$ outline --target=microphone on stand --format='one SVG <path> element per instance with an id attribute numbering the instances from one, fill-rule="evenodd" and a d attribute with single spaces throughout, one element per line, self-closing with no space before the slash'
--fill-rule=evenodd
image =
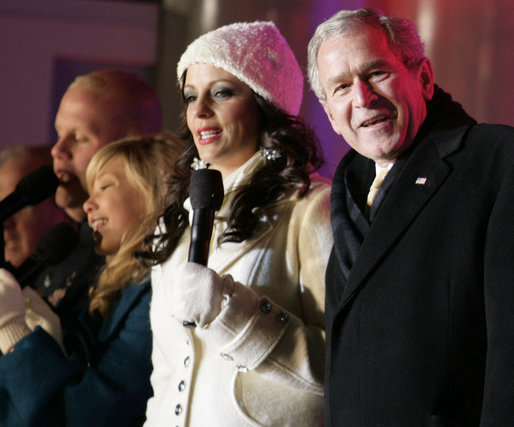
<path id="1" fill-rule="evenodd" d="M 16 186 L 14 191 L 0 202 L 0 266 L 5 267 L 9 269 L 9 263 L 6 262 L 4 256 L 4 245 L 5 245 L 3 233 L 3 222 L 8 218 L 20 210 L 28 205 L 34 205 L 39 203 L 54 194 L 60 182 L 50 166 L 42 166 L 27 175 L 20 180 Z"/>
<path id="2" fill-rule="evenodd" d="M 214 214 L 221 206 L 224 195 L 224 191 L 221 173 L 217 170 L 211 169 L 198 169 L 192 171 L 189 192 L 190 199 L 193 210 L 193 218 L 191 226 L 191 240 L 189 250 L 188 261 L 207 266 L 209 249 L 213 226 L 214 218 Z M 196 327 L 196 323 L 183 320 L 184 327 L 192 328 Z"/>
<path id="3" fill-rule="evenodd" d="M 16 186 L 14 191 L 0 202 L 0 223 L 28 205 L 34 205 L 39 203 L 54 194 L 59 184 L 58 179 L 50 166 L 43 166 L 23 177 Z"/>

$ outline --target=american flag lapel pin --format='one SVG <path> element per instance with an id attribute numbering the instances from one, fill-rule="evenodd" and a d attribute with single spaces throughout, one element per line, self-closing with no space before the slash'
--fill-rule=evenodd
<path id="1" fill-rule="evenodd" d="M 416 181 L 415 182 L 416 185 L 425 185 L 427 181 L 427 178 L 425 177 L 417 177 Z"/>

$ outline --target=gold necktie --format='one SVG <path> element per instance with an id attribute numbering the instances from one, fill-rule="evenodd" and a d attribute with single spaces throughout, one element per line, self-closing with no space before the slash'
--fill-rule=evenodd
<path id="1" fill-rule="evenodd" d="M 371 207 L 376 196 L 389 170 L 388 168 L 381 168 L 373 181 L 368 194 L 367 201 L 367 207 Z"/>

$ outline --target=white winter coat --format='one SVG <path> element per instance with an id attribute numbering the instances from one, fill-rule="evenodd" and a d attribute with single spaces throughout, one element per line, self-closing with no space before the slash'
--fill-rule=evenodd
<path id="1" fill-rule="evenodd" d="M 155 267 L 152 273 L 153 294 L 151 308 L 154 371 L 151 379 L 155 394 L 148 403 L 146 426 L 276 426 L 321 426 L 323 417 L 324 325 L 324 274 L 332 244 L 332 237 L 329 215 L 329 182 L 313 176 L 311 190 L 300 200 L 294 195 L 266 208 L 265 228 L 252 239 L 241 243 L 212 244 L 207 265 L 221 275 L 230 274 L 236 282 L 234 294 L 216 319 L 206 328 L 187 329 L 167 312 L 165 290 L 175 266 L 187 260 L 191 231 L 186 230 L 172 256 L 162 265 Z M 265 160 L 257 155 L 224 180 L 225 200 L 217 216 L 226 214 L 233 189 L 242 183 Z M 225 225 L 222 221 L 215 221 L 212 241 L 216 242 Z"/>

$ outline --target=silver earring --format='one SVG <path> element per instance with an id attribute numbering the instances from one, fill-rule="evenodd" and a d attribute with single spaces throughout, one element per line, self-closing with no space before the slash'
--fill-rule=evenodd
<path id="1" fill-rule="evenodd" d="M 203 160 L 199 159 L 195 157 L 193 160 L 193 161 L 190 166 L 193 170 L 207 169 L 210 165 L 210 163 L 208 163 Z"/>
<path id="2" fill-rule="evenodd" d="M 276 149 L 262 148 L 260 154 L 264 158 L 269 161 L 273 161 L 278 159 L 282 156 L 281 155 L 280 151 Z"/>

